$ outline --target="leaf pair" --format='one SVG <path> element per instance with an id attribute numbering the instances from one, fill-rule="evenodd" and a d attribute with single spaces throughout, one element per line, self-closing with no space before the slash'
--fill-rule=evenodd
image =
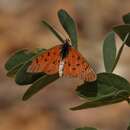
<path id="1" fill-rule="evenodd" d="M 89 103 L 88 101 L 80 105 L 73 108 L 70 109 L 72 110 L 79 110 L 88 108 L 92 108 L 94 107 L 106 105 L 116 103 L 125 100 L 127 100 L 129 95 L 130 95 L 130 85 L 128 81 L 120 76 L 116 75 L 117 74 L 105 73 L 100 73 L 97 75 L 97 79 L 96 81 L 92 83 L 88 83 L 84 84 L 81 86 L 77 88 L 77 92 L 79 96 L 89 99 Z"/>
<path id="2" fill-rule="evenodd" d="M 110 72 L 110 73 L 114 71 L 114 67 L 115 68 L 120 57 L 122 51 L 124 47 L 124 45 L 128 45 L 126 46 L 130 47 L 130 13 L 127 14 L 123 16 L 123 20 L 125 24 L 123 25 L 119 25 L 114 27 L 112 32 L 108 33 L 108 34 L 105 39 L 104 41 L 103 48 L 103 52 L 104 64 L 106 72 Z M 115 38 L 115 33 L 118 34 L 118 35 L 121 39 L 123 42 L 123 44 L 119 50 L 119 51 L 118 55 L 117 52 Z"/>
<path id="3" fill-rule="evenodd" d="M 117 54 L 116 53 L 117 49 L 116 48 L 115 37 L 115 33 L 113 32 L 109 32 L 104 41 L 103 48 L 103 52 L 104 64 L 106 72 L 111 73 L 113 72 L 119 60 L 125 44 L 129 37 L 129 33 L 127 33 L 119 50 Z"/>
<path id="4" fill-rule="evenodd" d="M 77 49 L 77 40 L 78 42 L 77 37 L 76 25 L 73 19 L 65 10 L 62 9 L 58 11 L 58 17 L 61 24 L 64 29 L 69 36 L 69 37 L 71 41 L 72 46 Z M 42 23 L 56 36 L 63 44 L 65 41 L 63 37 L 62 39 L 62 37 L 50 24 L 45 21 L 42 21 Z"/>

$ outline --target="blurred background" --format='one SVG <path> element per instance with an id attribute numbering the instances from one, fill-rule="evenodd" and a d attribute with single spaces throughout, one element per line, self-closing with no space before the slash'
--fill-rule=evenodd
<path id="1" fill-rule="evenodd" d="M 103 0 L 68 0 L 70 1 L 64 0 L 0 0 L 0 130 L 74 130 L 75 127 L 92 126 L 102 129 L 100 130 L 126 130 L 128 123 L 130 120 L 130 109 L 126 102 L 116 104 L 98 108 L 79 111 L 73 112 L 69 108 L 80 103 L 84 102 L 84 100 L 78 97 L 75 92 L 76 86 L 80 84 L 81 82 L 75 79 L 70 79 L 64 78 L 57 81 L 51 84 L 43 90 L 42 90 L 26 102 L 22 102 L 22 97 L 28 86 L 20 86 L 16 85 L 14 81 L 6 76 L 6 72 L 4 68 L 4 65 L 10 54 L 18 49 L 26 48 L 30 49 L 39 48 L 49 48 L 55 45 L 60 43 L 51 32 L 48 31 L 45 27 L 41 25 L 41 20 L 46 20 L 55 27 L 56 27 L 58 31 L 63 33 L 63 35 L 66 35 L 59 23 L 57 17 L 57 11 L 62 8 L 66 9 L 76 21 L 78 26 L 79 48 L 81 52 L 93 66 L 97 73 L 99 72 L 104 71 L 102 56 L 102 42 L 105 36 L 111 29 L 115 25 L 123 23 L 121 16 L 129 12 L 130 10 L 130 0 L 111 0 L 107 1 Z M 128 48 L 126 47 L 121 58 L 118 66 L 115 72 L 130 80 L 130 75 L 128 67 L 130 65 Z M 120 46 L 121 42 L 117 36 L 117 46 Z"/>

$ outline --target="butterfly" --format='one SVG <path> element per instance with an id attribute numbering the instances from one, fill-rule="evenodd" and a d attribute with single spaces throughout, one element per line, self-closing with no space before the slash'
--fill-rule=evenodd
<path id="1" fill-rule="evenodd" d="M 43 72 L 47 74 L 48 75 L 52 75 L 58 73 L 59 73 L 59 77 L 67 76 L 68 77 L 77 77 L 84 80 L 89 82 L 91 81 L 95 81 L 96 79 L 96 74 L 84 57 L 81 55 L 79 51 L 78 51 L 70 45 L 68 40 L 64 40 L 66 41 L 62 44 L 61 45 L 57 45 L 39 55 L 36 59 L 34 59 L 28 68 L 28 70 L 26 71 L 33 73 Z"/>

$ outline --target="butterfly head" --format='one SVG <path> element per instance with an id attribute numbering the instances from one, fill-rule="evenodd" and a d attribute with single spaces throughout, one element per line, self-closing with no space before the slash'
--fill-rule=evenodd
<path id="1" fill-rule="evenodd" d="M 65 41 L 63 45 L 62 44 L 61 52 L 61 56 L 62 60 L 68 55 L 69 51 L 69 47 L 71 47 L 71 45 L 69 43 L 70 40 L 68 39 L 66 40 Z"/>

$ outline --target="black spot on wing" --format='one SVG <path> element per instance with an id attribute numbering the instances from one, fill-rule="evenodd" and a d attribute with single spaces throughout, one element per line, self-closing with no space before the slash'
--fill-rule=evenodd
<path id="1" fill-rule="evenodd" d="M 80 56 L 79 57 L 78 55 L 77 60 L 80 60 Z"/>
<path id="2" fill-rule="evenodd" d="M 80 64 L 76 64 L 76 66 L 80 66 Z"/>
<path id="3" fill-rule="evenodd" d="M 72 70 L 76 70 L 76 68 L 72 68 Z"/>
<path id="4" fill-rule="evenodd" d="M 53 64 L 56 64 L 56 61 L 53 61 Z"/>
<path id="5" fill-rule="evenodd" d="M 71 66 L 70 62 L 69 64 L 68 62 L 68 66 Z"/>
<path id="6" fill-rule="evenodd" d="M 43 60 L 46 62 L 49 60 L 46 58 Z"/>
<path id="7" fill-rule="evenodd" d="M 38 65 L 39 61 L 38 58 L 36 58 L 36 62 Z"/>
<path id="8" fill-rule="evenodd" d="M 56 55 L 56 52 L 53 52 L 53 55 Z"/>
<path id="9" fill-rule="evenodd" d="M 50 56 L 50 52 L 48 52 L 47 55 Z"/>

